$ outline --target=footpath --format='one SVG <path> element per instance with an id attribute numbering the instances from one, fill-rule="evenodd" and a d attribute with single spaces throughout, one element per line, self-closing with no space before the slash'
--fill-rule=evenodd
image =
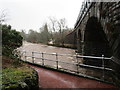
<path id="1" fill-rule="evenodd" d="M 31 65 L 31 67 L 35 69 L 38 73 L 39 77 L 39 84 L 41 88 L 89 88 L 87 89 L 92 88 L 107 88 L 111 89 L 109 88 L 115 88 L 113 89 L 118 90 L 116 87 L 110 84 L 108 84 L 94 80 L 89 79 L 75 76 L 59 72 L 50 70 L 44 68 Z"/>

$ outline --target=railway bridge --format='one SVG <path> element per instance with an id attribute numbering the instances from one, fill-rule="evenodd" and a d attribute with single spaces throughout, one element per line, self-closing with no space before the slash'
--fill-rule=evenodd
<path id="1" fill-rule="evenodd" d="M 120 70 L 120 1 L 118 0 L 118 2 L 93 2 L 90 0 L 86 0 L 86 1 L 82 3 L 82 7 L 81 8 L 76 22 L 74 27 L 74 31 L 68 34 L 64 39 L 64 44 L 68 45 L 72 45 L 72 46 L 77 48 L 77 52 L 80 54 L 85 55 L 96 56 L 100 56 L 104 55 L 106 57 L 112 57 L 112 60 L 110 61 L 106 61 L 105 64 L 108 67 L 110 67 L 115 70 L 117 74 L 120 73 L 119 68 Z M 84 58 L 84 63 L 87 64 L 97 65 L 97 66 L 101 65 L 101 61 L 95 60 L 96 59 L 89 60 Z"/>

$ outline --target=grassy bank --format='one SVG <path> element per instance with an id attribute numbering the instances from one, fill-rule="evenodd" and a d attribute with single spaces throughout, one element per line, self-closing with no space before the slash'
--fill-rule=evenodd
<path id="1" fill-rule="evenodd" d="M 37 72 L 33 69 L 29 67 L 25 64 L 21 62 L 14 59 L 13 59 L 3 56 L 2 61 L 3 64 L 2 69 L 2 90 L 14 90 L 12 89 L 20 90 L 24 90 L 22 89 L 27 90 L 34 90 L 32 89 L 37 90 L 39 88 L 38 85 L 38 76 Z"/>

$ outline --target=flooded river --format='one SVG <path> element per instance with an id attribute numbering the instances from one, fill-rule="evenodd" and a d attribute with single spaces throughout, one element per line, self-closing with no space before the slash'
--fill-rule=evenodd
<path id="1" fill-rule="evenodd" d="M 31 52 L 33 51 L 42 52 L 56 53 L 63 54 L 75 54 L 75 50 L 73 49 L 63 48 L 51 46 L 46 45 L 42 44 L 36 44 L 25 42 L 23 42 L 23 46 L 19 49 Z"/>
<path id="2" fill-rule="evenodd" d="M 43 63 L 41 58 L 44 58 L 45 59 L 44 61 L 44 65 L 55 67 L 57 67 L 56 61 L 58 60 L 59 61 L 58 66 L 58 68 L 71 69 L 69 70 L 75 71 L 77 70 L 77 66 L 73 63 L 77 63 L 76 57 L 66 56 L 59 56 L 59 54 L 62 55 L 60 54 L 67 55 L 74 55 L 76 54 L 74 49 L 63 48 L 51 46 L 46 45 L 42 44 L 36 44 L 25 42 L 24 42 L 22 47 L 19 48 L 20 51 L 26 51 L 26 55 L 28 56 L 32 56 L 32 52 L 38 52 L 36 53 L 34 53 L 34 57 L 37 57 L 35 58 L 34 58 L 34 62 L 40 64 L 42 64 Z M 27 57 L 27 61 L 28 60 L 32 62 L 32 58 L 31 57 Z M 43 57 L 41 56 L 43 55 L 38 53 L 47 53 L 48 54 L 44 54 Z M 57 54 L 57 59 L 56 56 L 56 52 Z M 52 54 L 54 55 L 51 55 Z M 47 59 L 49 60 L 46 60 Z M 64 63 L 65 62 L 67 63 Z"/>
<path id="3" fill-rule="evenodd" d="M 23 55 L 22 59 L 27 61 L 36 63 L 42 65 L 48 66 L 50 67 L 62 69 L 67 70 L 69 70 L 73 72 L 79 72 L 79 74 L 82 74 L 98 78 L 103 79 L 103 76 L 102 78 L 103 74 L 102 71 L 90 69 L 88 68 L 84 68 L 77 66 L 78 63 L 82 63 L 82 59 L 80 57 L 79 59 L 75 57 L 69 56 L 65 56 L 68 55 L 76 55 L 75 50 L 73 49 L 64 48 L 51 46 L 46 45 L 42 44 L 36 44 L 25 42 L 23 42 L 23 46 L 22 46 L 19 48 L 17 49 L 22 52 L 22 51 L 26 51 L 27 52 Z M 111 77 L 107 76 L 104 75 L 104 79 L 109 80 L 107 81 L 111 81 Z M 43 54 L 42 54 L 40 53 L 45 53 Z M 63 54 L 63 56 L 60 55 Z M 48 54 L 44 54 L 46 53 Z M 56 54 L 57 52 L 57 56 Z M 35 53 L 32 53 L 33 52 Z M 25 57 L 26 56 L 28 57 Z"/>

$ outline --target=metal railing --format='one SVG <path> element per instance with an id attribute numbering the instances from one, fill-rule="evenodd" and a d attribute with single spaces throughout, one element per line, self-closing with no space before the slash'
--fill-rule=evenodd
<path id="1" fill-rule="evenodd" d="M 88 56 L 77 55 L 76 53 L 76 55 L 64 54 L 53 53 L 39 52 L 29 52 L 23 51 L 22 53 L 21 51 L 19 55 L 21 59 L 31 63 L 40 65 L 45 66 L 59 70 L 63 70 L 68 72 L 82 75 L 81 72 L 80 67 L 85 67 L 97 69 L 102 70 L 102 78 L 104 81 L 105 75 L 105 70 L 113 71 L 111 70 L 113 69 L 107 68 L 105 66 L 105 60 L 111 60 L 111 58 L 104 57 L 104 55 L 100 56 L 102 57 Z M 97 61 L 97 59 L 102 60 L 102 65 L 100 67 L 96 66 L 88 65 L 81 63 L 79 63 L 80 58 L 96 59 Z M 72 61 L 67 60 L 67 63 L 65 60 L 61 60 L 59 57 L 61 56 L 68 57 L 72 57 L 77 60 L 74 62 L 70 62 Z M 45 55 L 52 55 L 52 57 L 45 58 Z M 54 59 L 50 59 L 54 56 L 56 57 Z M 51 62 L 53 63 L 50 63 Z"/>

